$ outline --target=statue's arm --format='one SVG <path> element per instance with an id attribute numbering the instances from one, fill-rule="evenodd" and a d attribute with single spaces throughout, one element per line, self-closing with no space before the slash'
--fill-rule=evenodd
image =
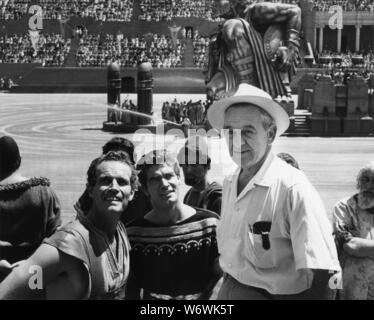
<path id="1" fill-rule="evenodd" d="M 301 28 L 301 10 L 299 6 L 289 4 L 264 2 L 262 3 L 257 3 L 248 7 L 247 9 L 250 13 L 252 21 L 259 24 L 265 24 L 270 25 L 270 24 L 286 22 L 288 31 L 290 29 L 296 30 L 299 32 Z"/>
<path id="2" fill-rule="evenodd" d="M 287 39 L 288 43 L 292 43 L 299 48 L 299 34 L 301 27 L 301 10 L 299 6 L 294 5 L 279 3 L 268 3 L 264 2 L 255 4 L 249 7 L 251 18 L 255 23 L 268 25 L 276 23 L 286 23 L 287 33 Z"/>
<path id="3" fill-rule="evenodd" d="M 264 3 L 259 3 L 249 6 L 247 10 L 251 20 L 256 24 L 269 25 L 277 23 L 285 23 L 287 31 L 287 44 L 288 52 L 283 59 L 283 62 L 279 68 L 281 70 L 285 70 L 289 68 L 292 62 L 299 54 L 300 40 L 299 36 L 301 27 L 301 8 L 295 5 L 276 3 L 270 3 L 262 2 Z M 283 56 L 280 52 L 279 56 Z"/>

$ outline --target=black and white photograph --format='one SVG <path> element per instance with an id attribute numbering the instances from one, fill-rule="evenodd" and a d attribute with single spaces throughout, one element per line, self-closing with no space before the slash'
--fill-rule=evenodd
<path id="1" fill-rule="evenodd" d="M 137 315 L 150 318 L 212 315 L 228 319 L 237 313 L 240 300 L 374 300 L 374 0 L 0 0 L 0 300 L 123 300 Z"/>

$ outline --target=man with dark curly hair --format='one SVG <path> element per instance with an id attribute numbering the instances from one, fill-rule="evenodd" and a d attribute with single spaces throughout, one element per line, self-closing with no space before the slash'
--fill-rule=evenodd
<path id="1" fill-rule="evenodd" d="M 124 226 L 120 221 L 120 217 L 133 197 L 134 193 L 137 188 L 137 173 L 125 152 L 110 152 L 92 161 L 87 173 L 87 187 L 89 195 L 92 199 L 92 204 L 87 215 L 78 215 L 76 220 L 68 223 L 58 230 L 52 237 L 45 239 L 43 243 L 30 258 L 14 268 L 12 272 L 0 285 L 0 299 L 25 299 L 43 296 L 48 299 L 120 299 L 124 297 L 124 290 L 129 271 L 129 252 L 130 248 Z M 30 286 L 30 271 L 38 265 L 37 273 L 33 277 L 41 276 L 42 280 L 40 284 Z"/>
<path id="2" fill-rule="evenodd" d="M 148 199 L 144 194 L 141 189 L 140 189 L 135 192 L 133 200 L 129 204 L 125 212 L 121 216 L 121 222 L 126 226 L 130 222 L 140 216 L 144 216 L 151 208 L 151 205 Z M 131 162 L 133 165 L 135 163 L 134 156 L 134 151 L 135 147 L 133 143 L 129 140 L 125 138 L 119 137 L 113 137 L 103 145 L 102 150 L 102 154 L 105 154 L 111 151 L 120 151 L 124 152 L 128 155 Z M 77 202 L 74 207 L 78 215 L 85 215 L 89 210 L 92 204 L 92 200 L 89 196 L 87 190 L 85 190 Z"/>

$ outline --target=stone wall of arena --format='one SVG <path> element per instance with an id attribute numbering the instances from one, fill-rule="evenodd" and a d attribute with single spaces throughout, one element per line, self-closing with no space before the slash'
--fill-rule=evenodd
<path id="1" fill-rule="evenodd" d="M 47 93 L 62 92 L 71 93 L 75 92 L 96 93 L 106 92 L 107 82 L 107 68 L 69 68 L 37 67 L 17 82 L 19 86 L 13 88 L 12 92 L 43 92 Z M 153 69 L 154 89 L 154 93 L 205 93 L 205 87 L 204 76 L 201 69 L 195 68 L 176 68 L 172 69 Z M 123 92 L 136 92 L 137 69 L 133 68 L 124 68 L 120 70 L 123 81 Z M 6 65 L 0 65 L 0 75 L 2 72 L 2 68 Z"/>
<path id="2" fill-rule="evenodd" d="M 4 76 L 11 77 L 14 81 L 18 81 L 25 77 L 34 69 L 41 66 L 41 64 L 35 63 L 26 64 L 18 63 L 8 63 L 4 64 L 0 64 L 0 76 Z"/>
<path id="3" fill-rule="evenodd" d="M 20 85 L 14 89 L 14 92 L 40 92 L 93 93 L 97 93 L 106 92 L 107 80 L 107 68 L 70 68 L 42 67 L 36 64 L 0 64 L 0 74 L 7 75 Z M 153 69 L 154 89 L 154 93 L 205 93 L 205 78 L 202 69 L 194 68 L 176 68 L 172 69 Z M 137 69 L 133 68 L 121 68 L 121 76 L 123 80 L 123 92 L 136 92 Z M 305 73 L 312 72 L 314 73 L 323 70 L 318 68 L 300 68 L 292 79 L 291 86 L 292 92 L 296 95 L 298 87 L 298 82 Z"/>

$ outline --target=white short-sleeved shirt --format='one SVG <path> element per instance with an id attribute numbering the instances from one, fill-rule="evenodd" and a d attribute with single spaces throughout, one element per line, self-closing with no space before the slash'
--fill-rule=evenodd
<path id="1" fill-rule="evenodd" d="M 308 269 L 319 269 L 335 271 L 341 271 L 333 238 L 331 225 L 319 195 L 303 173 L 299 170 L 294 168 L 270 152 L 266 160 L 260 169 L 237 197 L 237 185 L 240 169 L 224 180 L 221 217 L 217 230 L 217 237 L 220 256 L 220 263 L 223 270 L 240 282 L 244 284 L 265 289 L 272 294 L 295 294 L 311 288 L 313 273 Z M 264 250 L 261 235 L 253 233 L 253 224 L 259 221 L 271 221 L 271 229 L 269 234 L 270 244 L 270 249 Z"/>

